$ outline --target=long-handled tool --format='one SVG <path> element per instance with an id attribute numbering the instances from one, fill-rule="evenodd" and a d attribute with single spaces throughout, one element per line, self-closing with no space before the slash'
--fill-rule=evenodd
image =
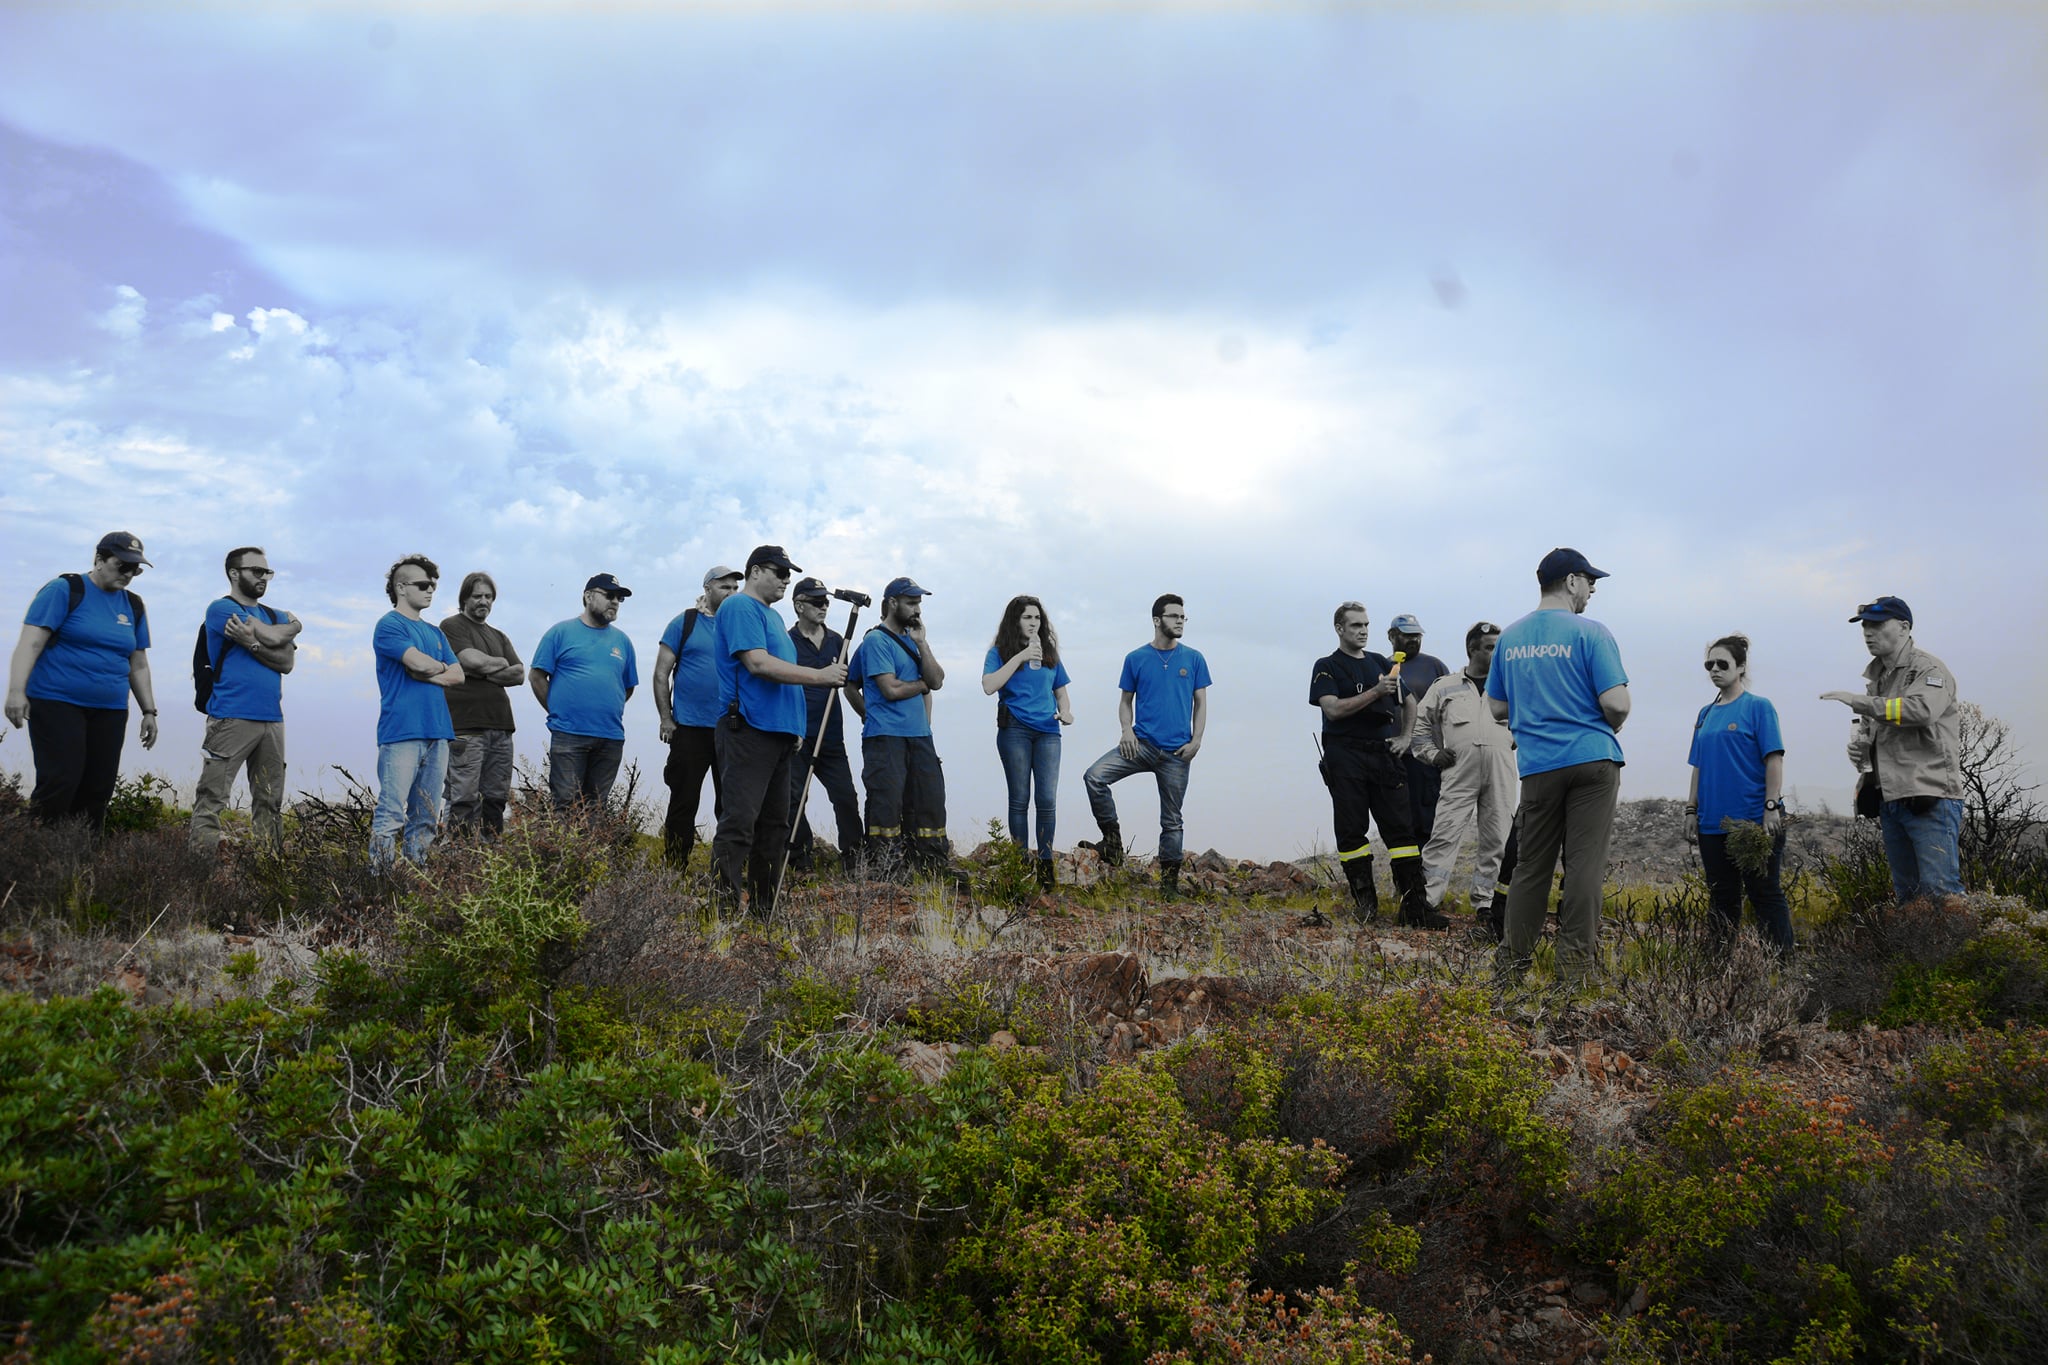
<path id="1" fill-rule="evenodd" d="M 785 840 L 771 897 L 770 905 L 779 905 L 781 887 L 785 877 L 798 820 L 808 803 L 810 784 L 829 724 L 832 707 L 837 703 L 835 698 L 828 700 L 826 711 L 820 718 L 818 733 L 809 753 L 804 759 L 805 767 L 802 791 L 792 805 L 788 834 Z M 831 597 L 850 604 L 839 663 L 847 666 L 854 645 L 855 627 L 861 609 L 872 605 L 872 597 L 852 589 L 837 588 L 830 591 Z"/>

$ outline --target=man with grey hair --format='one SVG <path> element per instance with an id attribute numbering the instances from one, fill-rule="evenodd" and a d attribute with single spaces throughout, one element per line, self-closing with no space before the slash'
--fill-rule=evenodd
<path id="1" fill-rule="evenodd" d="M 455 737 L 449 747 L 447 795 L 450 834 L 482 832 L 488 838 L 501 834 L 513 774 L 515 725 L 509 690 L 524 685 L 527 673 L 509 636 L 486 623 L 495 605 L 497 588 L 490 573 L 474 570 L 461 581 L 457 611 L 440 624 L 464 671 L 465 681 L 446 690 Z"/>

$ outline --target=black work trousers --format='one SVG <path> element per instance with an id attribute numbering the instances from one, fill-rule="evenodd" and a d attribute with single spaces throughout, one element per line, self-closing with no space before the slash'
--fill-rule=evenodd
<path id="1" fill-rule="evenodd" d="M 1412 830 L 1410 805 L 1403 760 L 1393 753 L 1387 740 L 1344 741 L 1326 736 L 1322 771 L 1333 802 L 1334 828 L 1340 860 L 1350 861 L 1369 853 L 1369 828 L 1376 824 L 1393 860 L 1420 855 Z"/>
<path id="2" fill-rule="evenodd" d="M 728 911 L 737 909 L 743 884 L 749 893 L 751 914 L 764 919 L 773 913 L 775 882 L 790 834 L 789 776 L 798 740 L 793 734 L 755 729 L 736 716 L 728 716 L 714 728 L 723 803 L 713 843 L 714 893 Z"/>
<path id="3" fill-rule="evenodd" d="M 696 841 L 696 817 L 705 775 L 710 774 L 714 791 L 714 819 L 722 814 L 722 781 L 716 756 L 715 727 L 677 726 L 672 733 L 662 778 L 671 791 L 663 828 L 664 861 L 673 868 L 686 868 Z"/>
<path id="4" fill-rule="evenodd" d="M 906 871 L 942 869 L 949 861 L 943 772 L 931 736 L 865 736 L 862 741 L 864 782 L 866 789 L 866 854 L 871 874 L 892 878 Z"/>
<path id="5" fill-rule="evenodd" d="M 815 838 L 807 814 L 809 778 L 813 776 L 825 787 L 834 813 L 842 867 L 849 875 L 859 867 L 863 840 L 858 797 L 848 755 L 843 746 L 827 748 L 812 764 L 807 741 L 791 766 L 791 801 L 795 829 L 792 837 L 790 860 L 792 869 L 807 871 L 812 867 Z"/>
<path id="6" fill-rule="evenodd" d="M 1441 797 L 1442 771 L 1408 754 L 1401 759 L 1407 784 L 1410 815 L 1410 842 L 1426 847 L 1432 837 L 1436 813 Z"/>
<path id="7" fill-rule="evenodd" d="M 103 829 L 110 800 L 115 789 L 128 718 L 128 709 L 88 708 L 61 701 L 32 698 L 27 722 L 36 778 L 29 803 L 37 819 L 47 824 L 82 816 L 96 834 Z"/>

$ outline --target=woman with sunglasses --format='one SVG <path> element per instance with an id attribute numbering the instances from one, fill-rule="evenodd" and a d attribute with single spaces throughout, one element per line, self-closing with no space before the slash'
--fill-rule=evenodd
<path id="1" fill-rule="evenodd" d="M 1053 840 L 1061 743 L 1060 726 L 1073 723 L 1068 698 L 1069 677 L 1059 657 L 1058 642 L 1039 598 L 1020 594 L 1008 602 L 986 659 L 982 684 L 985 694 L 999 695 L 996 739 L 1007 782 L 1009 832 L 1018 848 L 1031 848 L 1027 819 L 1035 800 L 1038 830 L 1036 874 L 1040 887 L 1050 891 L 1054 885 Z"/>
<path id="2" fill-rule="evenodd" d="M 27 723 L 36 773 L 30 808 L 45 824 L 80 815 L 95 833 L 102 829 L 118 775 L 131 691 L 142 709 L 140 736 L 145 749 L 153 747 L 158 733 L 158 715 L 146 653 L 150 640 L 142 600 L 127 589 L 147 564 L 141 541 L 127 532 L 112 532 L 100 539 L 90 574 L 63 574 L 51 580 L 33 598 L 11 659 L 4 715 L 13 728 Z"/>
<path id="3" fill-rule="evenodd" d="M 1784 806 L 1781 798 L 1784 749 L 1777 714 L 1771 701 L 1748 691 L 1748 637 L 1732 633 L 1714 641 L 1706 650 L 1704 667 L 1718 694 L 1698 714 L 1689 759 L 1693 772 L 1685 816 L 1687 841 L 1696 839 L 1718 931 L 1729 937 L 1739 928 L 1745 894 L 1753 906 L 1759 925 L 1774 946 L 1787 951 L 1794 946 L 1789 908 L 1781 883 L 1784 836 Z M 1729 852 L 1729 835 L 1723 824 L 1734 819 L 1762 825 L 1772 839 L 1767 865 L 1757 870 L 1742 867 Z"/>

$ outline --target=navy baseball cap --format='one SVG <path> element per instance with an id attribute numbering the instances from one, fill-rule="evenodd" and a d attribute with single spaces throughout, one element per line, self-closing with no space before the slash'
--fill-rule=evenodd
<path id="1" fill-rule="evenodd" d="M 1882 596 L 1857 608 L 1857 614 L 1848 619 L 1852 622 L 1873 623 L 1896 619 L 1912 626 L 1914 618 L 1910 607 L 1898 596 Z"/>
<path id="2" fill-rule="evenodd" d="M 743 572 L 724 565 L 717 565 L 706 572 L 702 580 L 702 586 L 708 588 L 719 582 L 731 579 L 739 579 L 744 577 Z"/>
<path id="3" fill-rule="evenodd" d="M 631 590 L 618 583 L 615 577 L 609 573 L 600 573 L 592 576 L 586 583 L 584 591 L 597 590 L 623 598 L 632 596 Z"/>
<path id="4" fill-rule="evenodd" d="M 1404 613 L 1395 616 L 1390 623 L 1389 629 L 1394 633 L 1420 635 L 1424 633 L 1423 628 L 1417 617 L 1412 614 Z"/>
<path id="5" fill-rule="evenodd" d="M 889 583 L 883 595 L 885 598 L 918 597 L 929 595 L 929 591 L 923 588 L 908 576 L 901 576 L 894 579 Z"/>
<path id="6" fill-rule="evenodd" d="M 1465 638 L 1466 647 L 1469 651 L 1478 640 L 1490 636 L 1498 637 L 1502 632 L 1501 627 L 1489 621 L 1479 621 L 1467 630 Z"/>
<path id="7" fill-rule="evenodd" d="M 142 542 L 130 532 L 116 531 L 104 535 L 96 547 L 96 553 L 101 556 L 111 556 L 131 565 L 139 564 L 154 567 L 144 556 Z"/>
<path id="8" fill-rule="evenodd" d="M 801 569 L 790 560 L 783 547 L 776 545 L 762 545 L 755 548 L 749 555 L 746 566 L 748 570 L 760 566 L 771 566 L 787 574 L 800 573 Z"/>
<path id="9" fill-rule="evenodd" d="M 1592 566 L 1585 556 L 1575 549 L 1564 547 L 1555 548 L 1542 559 L 1537 572 L 1539 584 L 1556 582 L 1571 574 L 1581 574 L 1596 580 L 1611 575 Z"/>
<path id="10" fill-rule="evenodd" d="M 791 594 L 794 598 L 811 598 L 823 600 L 829 596 L 825 583 L 815 576 L 804 578 L 796 583 Z"/>

